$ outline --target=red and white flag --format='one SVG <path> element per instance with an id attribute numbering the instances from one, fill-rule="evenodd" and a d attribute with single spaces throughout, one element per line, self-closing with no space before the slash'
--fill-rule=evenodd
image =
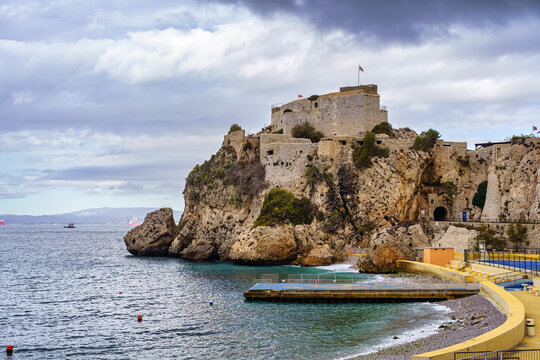
<path id="1" fill-rule="evenodd" d="M 358 69 L 358 70 L 363 72 L 364 70 L 359 64 Z"/>
<path id="2" fill-rule="evenodd" d="M 298 93 L 298 98 L 303 98 L 303 95 L 299 94 Z"/>
<path id="3" fill-rule="evenodd" d="M 537 131 L 538 130 L 536 126 L 532 126 L 533 130 L 533 131 Z"/>

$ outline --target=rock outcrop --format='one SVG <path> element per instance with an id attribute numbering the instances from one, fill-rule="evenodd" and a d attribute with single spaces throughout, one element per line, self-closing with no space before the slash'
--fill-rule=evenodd
<path id="1" fill-rule="evenodd" d="M 367 255 L 359 260 L 357 265 L 361 272 L 366 272 L 387 273 L 395 270 L 397 260 L 409 259 L 407 260 L 415 259 L 417 248 L 430 246 L 430 240 L 419 223 L 413 225 L 395 226 L 390 228 L 386 228 L 374 234 L 371 239 L 370 243 L 371 247 Z"/>
<path id="2" fill-rule="evenodd" d="M 462 253 L 466 249 L 473 249 L 476 244 L 476 237 L 478 232 L 473 229 L 469 229 L 462 227 L 457 227 L 450 225 L 441 238 L 436 241 L 433 245 L 439 247 L 453 247 L 455 252 Z"/>
<path id="3" fill-rule="evenodd" d="M 170 246 L 176 234 L 176 227 L 172 209 L 168 208 L 162 208 L 146 215 L 145 219 L 142 225 L 137 226 L 128 232 L 124 237 L 124 241 L 128 251 L 134 255 L 147 256 L 163 256 L 168 255 Z"/>

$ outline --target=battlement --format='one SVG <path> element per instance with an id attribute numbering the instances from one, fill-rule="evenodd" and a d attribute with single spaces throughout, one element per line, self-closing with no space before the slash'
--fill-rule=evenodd
<path id="1" fill-rule="evenodd" d="M 325 94 L 319 96 L 315 95 L 305 99 L 300 99 L 278 106 L 274 106 L 271 111 L 271 126 L 273 131 L 283 130 L 283 134 L 290 134 L 293 127 L 307 122 L 314 126 L 316 130 L 321 131 L 326 137 L 333 137 L 337 135 L 350 135 L 354 136 L 369 131 L 376 125 L 382 122 L 388 121 L 388 112 L 380 107 L 380 97 L 377 91 L 377 85 L 369 84 L 356 86 L 341 87 L 339 92 Z"/>
<path id="2" fill-rule="evenodd" d="M 373 84 L 368 84 L 368 85 L 348 86 L 344 87 L 340 87 L 340 92 L 346 92 L 350 91 L 359 90 L 364 92 L 368 94 L 378 94 L 378 90 L 377 85 Z"/>

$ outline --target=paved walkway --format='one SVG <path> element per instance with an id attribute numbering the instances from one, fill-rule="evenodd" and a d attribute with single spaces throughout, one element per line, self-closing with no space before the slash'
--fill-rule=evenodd
<path id="1" fill-rule="evenodd" d="M 528 319 L 532 318 L 535 322 L 535 336 L 533 337 L 526 336 L 522 341 L 515 349 L 540 349 L 540 296 L 536 297 L 533 292 L 533 294 L 529 294 L 528 291 L 514 291 L 510 293 L 517 298 L 524 304 L 526 317 Z"/>

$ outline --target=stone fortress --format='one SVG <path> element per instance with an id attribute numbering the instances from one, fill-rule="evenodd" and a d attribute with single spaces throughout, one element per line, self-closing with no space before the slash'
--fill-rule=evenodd
<path id="1" fill-rule="evenodd" d="M 305 177 L 306 168 L 317 158 L 319 163 L 330 164 L 330 172 L 345 163 L 353 163 L 353 154 L 355 145 L 362 145 L 365 133 L 372 130 L 375 125 L 388 121 L 388 113 L 385 107 L 381 107 L 376 84 L 342 87 L 338 92 L 296 100 L 271 108 L 271 124 L 255 137 L 258 137 L 260 162 L 265 166 L 265 179 L 273 187 L 291 188 Z M 451 157 L 468 158 L 469 153 L 475 153 L 476 159 L 481 158 L 493 165 L 489 167 L 487 199 L 481 218 L 485 221 L 492 221 L 500 216 L 501 208 L 501 198 L 498 180 L 494 170 L 497 163 L 509 157 L 510 142 L 481 144 L 480 149 L 468 151 L 466 142 L 450 142 L 439 139 L 435 146 L 439 153 Z M 458 185 L 458 195 L 450 204 L 447 198 L 442 197 L 437 189 L 427 189 L 418 219 L 445 220 L 452 218 L 472 218 L 471 199 L 459 194 L 459 175 L 454 171 L 440 182 L 448 181 Z M 411 147 L 417 134 L 410 131 L 392 138 L 385 134 L 376 134 L 377 144 L 388 148 L 390 152 L 401 152 Z M 312 143 L 309 139 L 295 138 L 291 135 L 292 127 L 307 122 L 326 136 L 317 143 Z M 223 145 L 231 146 L 238 152 L 246 142 L 244 129 L 225 136 Z"/>

